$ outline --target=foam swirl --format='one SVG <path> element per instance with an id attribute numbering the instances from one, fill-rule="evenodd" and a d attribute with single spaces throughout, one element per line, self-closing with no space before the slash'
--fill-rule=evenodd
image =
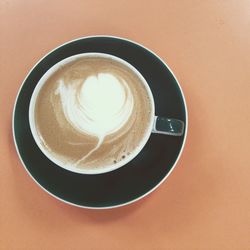
<path id="1" fill-rule="evenodd" d="M 60 96 L 60 100 L 63 112 L 66 119 L 71 126 L 79 132 L 93 136 L 98 137 L 98 142 L 96 146 L 79 160 L 74 164 L 78 164 L 89 156 L 101 146 L 106 136 L 116 132 L 124 126 L 130 117 L 132 113 L 134 105 L 134 101 L 133 96 L 129 87 L 125 80 L 110 73 L 99 73 L 96 75 L 90 75 L 84 80 L 76 80 L 67 85 L 63 78 L 58 81 L 58 85 L 55 94 Z"/>

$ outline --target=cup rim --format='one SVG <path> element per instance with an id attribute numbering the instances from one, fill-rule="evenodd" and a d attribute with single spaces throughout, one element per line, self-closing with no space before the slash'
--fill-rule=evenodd
<path id="1" fill-rule="evenodd" d="M 123 59 L 113 55 L 105 53 L 93 52 L 87 52 L 73 55 L 62 60 L 58 62 L 48 69 L 39 80 L 36 85 L 34 89 L 30 100 L 29 107 L 29 123 L 32 135 L 34 139 L 36 144 L 45 156 L 55 164 L 60 167 L 69 171 L 79 174 L 90 174 L 88 175 L 97 174 L 101 174 L 110 172 L 120 168 L 124 166 L 135 158 L 139 154 L 146 144 L 152 132 L 154 122 L 155 112 L 155 108 L 153 95 L 151 90 L 147 82 L 141 73 L 132 65 Z M 47 79 L 62 66 L 78 59 L 87 57 L 96 57 L 109 58 L 116 61 L 121 63 L 133 71 L 140 79 L 146 89 L 148 95 L 150 99 L 151 109 L 152 111 L 149 118 L 149 124 L 146 131 L 144 136 L 140 142 L 130 155 L 123 160 L 118 162 L 118 163 L 107 165 L 103 167 L 94 169 L 90 169 L 78 168 L 64 163 L 55 157 L 51 154 L 42 146 L 43 144 L 41 139 L 38 134 L 35 123 L 34 115 L 35 111 L 35 107 L 36 101 L 41 89 L 46 83 Z"/>
<path id="2" fill-rule="evenodd" d="M 69 40 L 63 43 L 52 49 L 48 52 L 36 62 L 26 75 L 19 88 L 14 102 L 12 116 L 12 133 L 13 139 L 17 154 L 24 168 L 27 173 L 40 188 L 53 197 L 62 202 L 76 207 L 95 210 L 103 210 L 117 208 L 129 205 L 144 198 L 153 192 L 168 178 L 175 168 L 181 156 L 185 146 L 187 138 L 188 132 L 188 128 L 189 124 L 188 122 L 189 116 L 185 97 L 182 89 L 177 78 L 171 69 L 163 59 L 154 52 L 140 43 L 135 41 L 128 38 L 110 35 L 101 34 L 97 35 L 84 36 Z M 49 55 L 58 49 L 68 44 L 75 42 L 79 40 L 88 39 L 92 38 L 108 38 L 119 39 L 136 45 L 141 47 L 156 57 L 169 71 L 172 75 L 176 82 L 179 88 L 183 101 L 185 112 L 186 119 L 184 136 L 181 148 L 177 157 L 169 172 L 162 178 L 163 179 L 151 189 L 146 192 L 142 195 L 127 202 L 120 204 L 108 206 L 104 206 L 98 207 L 93 206 L 81 205 L 71 202 L 59 197 L 51 192 L 41 185 L 29 171 L 23 159 L 19 150 L 15 135 L 15 115 L 18 99 L 19 96 L 28 77 L 31 73 L 37 66 L 37 65 Z"/>

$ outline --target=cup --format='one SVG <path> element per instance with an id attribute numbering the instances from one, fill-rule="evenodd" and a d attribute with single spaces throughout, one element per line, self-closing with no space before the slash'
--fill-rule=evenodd
<path id="1" fill-rule="evenodd" d="M 155 114 L 155 104 L 153 95 L 147 82 L 139 71 L 133 66 L 126 61 L 118 57 L 109 54 L 101 53 L 84 53 L 71 56 L 57 63 L 48 70 L 42 77 L 38 82 L 35 88 L 30 101 L 29 108 L 29 122 L 32 134 L 35 141 L 37 145 L 46 157 L 58 166 L 70 171 L 81 174 L 100 174 L 115 170 L 125 165 L 132 160 L 139 154 L 146 144 L 149 138 L 153 133 L 162 134 L 162 136 L 182 136 L 184 132 L 185 125 L 183 121 L 173 118 L 165 117 L 161 117 Z M 73 166 L 63 164 L 60 160 L 55 157 L 47 150 L 43 148 L 41 139 L 38 134 L 35 123 L 35 106 L 36 102 L 39 92 L 50 76 L 60 68 L 69 63 L 77 59 L 83 58 L 86 57 L 97 57 L 108 58 L 120 63 L 126 67 L 132 70 L 135 75 L 140 79 L 144 86 L 150 99 L 151 109 L 153 111 L 149 117 L 149 124 L 148 128 L 146 132 L 134 151 L 124 160 L 115 164 L 113 164 L 97 169 L 80 169 Z"/>

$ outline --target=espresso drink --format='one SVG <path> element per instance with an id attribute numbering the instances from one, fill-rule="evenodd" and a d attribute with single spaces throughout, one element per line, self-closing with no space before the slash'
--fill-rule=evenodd
<path id="1" fill-rule="evenodd" d="M 149 129 L 152 113 L 152 105 L 147 90 L 142 81 L 133 70 L 122 63 L 111 58 L 89 56 L 76 59 L 74 61 L 62 66 L 48 78 L 40 90 L 35 105 L 34 114 L 35 126 L 42 143 L 42 147 L 55 159 L 59 160 L 64 166 L 70 166 L 82 169 L 98 169 L 115 164 L 127 158 L 138 146 L 145 136 L 145 134 Z"/>

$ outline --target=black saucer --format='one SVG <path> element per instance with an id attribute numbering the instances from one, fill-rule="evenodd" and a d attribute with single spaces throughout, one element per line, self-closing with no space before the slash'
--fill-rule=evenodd
<path id="1" fill-rule="evenodd" d="M 145 48 L 131 41 L 122 38 L 101 36 L 95 36 L 82 38 L 69 42 L 57 48 L 44 57 L 31 71 L 24 81 L 16 101 L 13 118 L 13 129 L 16 146 L 19 155 L 26 169 L 36 182 L 50 194 L 68 203 L 82 207 L 97 208 L 105 208 L 118 206 L 130 203 L 144 196 L 158 186 L 176 164 L 183 147 L 186 135 L 186 128 L 183 136 L 180 137 L 152 134 L 149 140 L 144 148 L 136 158 L 126 165 L 117 170 L 108 173 L 97 175 L 89 175 L 77 174 L 66 170 L 56 165 L 46 158 L 36 145 L 31 133 L 29 125 L 28 114 L 29 104 L 32 93 L 38 81 L 47 70 L 55 64 L 65 58 L 77 54 L 87 52 L 99 52 L 111 54 L 119 57 L 125 60 L 137 68 L 147 81 L 152 91 L 155 101 L 156 115 L 180 119 L 186 124 L 187 120 L 185 101 L 177 81 L 169 69 L 160 58 Z"/>

